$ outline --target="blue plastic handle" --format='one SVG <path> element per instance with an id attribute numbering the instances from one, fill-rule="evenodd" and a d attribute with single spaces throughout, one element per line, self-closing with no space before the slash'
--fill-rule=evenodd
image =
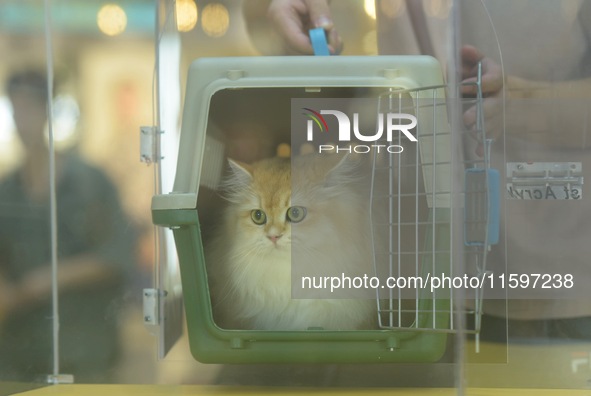
<path id="1" fill-rule="evenodd" d="M 309 35 L 314 52 L 315 56 L 329 56 L 330 52 L 328 46 L 325 30 L 322 28 L 316 28 L 309 31 Z"/>

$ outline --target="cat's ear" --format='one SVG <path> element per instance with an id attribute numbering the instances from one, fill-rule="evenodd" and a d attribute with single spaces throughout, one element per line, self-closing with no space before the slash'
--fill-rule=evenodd
<path id="1" fill-rule="evenodd" d="M 247 164 L 228 158 L 228 162 L 230 166 L 231 174 L 232 178 L 236 184 L 249 184 L 252 180 L 252 175 L 253 171 L 251 166 Z"/>
<path id="2" fill-rule="evenodd" d="M 231 202 L 239 202 L 243 194 L 248 190 L 253 178 L 252 173 L 252 166 L 241 162 L 230 159 L 228 159 L 229 169 L 227 176 L 223 180 L 220 186 L 220 190 L 224 198 Z"/>

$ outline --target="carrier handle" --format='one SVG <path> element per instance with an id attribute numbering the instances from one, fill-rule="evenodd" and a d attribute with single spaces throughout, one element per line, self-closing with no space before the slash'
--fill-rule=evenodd
<path id="1" fill-rule="evenodd" d="M 309 35 L 314 52 L 314 55 L 319 56 L 329 56 L 330 54 L 325 31 L 323 28 L 319 27 L 320 28 L 310 29 L 309 31 Z"/>

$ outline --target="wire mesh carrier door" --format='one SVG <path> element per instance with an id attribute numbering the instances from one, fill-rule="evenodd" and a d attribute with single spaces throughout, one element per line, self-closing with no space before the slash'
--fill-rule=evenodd
<path id="1" fill-rule="evenodd" d="M 405 337 L 414 337 L 416 332 L 453 333 L 458 330 L 457 313 L 466 319 L 464 332 L 475 334 L 478 347 L 487 256 L 490 246 L 497 243 L 499 228 L 499 173 L 490 167 L 490 140 L 486 139 L 482 110 L 481 69 L 479 64 L 477 81 L 473 82 L 475 97 L 462 99 L 460 108 L 464 110 L 473 107 L 476 111 L 476 123 L 468 138 L 477 139 L 484 147 L 483 156 L 469 156 L 461 162 L 454 163 L 450 125 L 446 121 L 448 106 L 441 92 L 446 86 L 427 87 L 409 90 L 390 90 L 380 95 L 378 112 L 415 113 L 419 121 L 416 132 L 419 144 L 415 146 L 415 151 L 404 156 L 381 153 L 373 156 L 371 197 L 373 242 L 385 235 L 388 245 L 374 248 L 374 270 L 379 279 L 386 279 L 386 290 L 376 289 L 377 321 L 380 328 L 409 332 Z M 464 267 L 459 269 L 454 263 L 458 247 L 452 239 L 456 219 L 462 219 Z M 463 294 L 457 308 L 454 295 L 461 288 Z M 453 196 L 464 196 L 460 206 L 453 204 Z M 462 182 L 453 181 L 459 170 L 465 175 Z M 399 134 L 398 142 L 404 137 Z M 454 211 L 461 210 L 457 216 Z"/>
<path id="2" fill-rule="evenodd" d="M 217 188 L 227 161 L 222 136 L 209 122 L 215 95 L 230 93 L 247 102 L 256 97 L 257 107 L 266 115 L 273 110 L 264 105 L 281 105 L 283 99 L 262 102 L 261 92 L 287 92 L 286 98 L 322 96 L 341 88 L 363 90 L 379 97 L 378 113 L 391 111 L 415 115 L 419 124 L 413 131 L 419 142 L 403 156 L 382 152 L 372 158 L 371 216 L 375 275 L 381 279 L 410 276 L 423 281 L 451 270 L 454 248 L 451 233 L 453 209 L 451 202 L 453 194 L 464 188 L 453 174 L 464 174 L 464 168 L 474 169 L 470 178 L 471 192 L 465 191 L 472 231 L 467 245 L 483 270 L 488 243 L 486 226 L 489 222 L 487 173 L 488 160 L 478 160 L 475 164 L 460 163 L 458 167 L 451 166 L 455 151 L 449 121 L 449 106 L 440 66 L 434 58 L 422 56 L 380 56 L 376 57 L 290 57 L 287 63 L 284 58 L 242 58 L 202 59 L 191 65 L 185 101 L 176 179 L 173 193 L 154 197 L 151 205 L 154 224 L 172 228 L 178 253 L 191 352 L 198 361 L 209 363 L 361 363 L 438 361 L 445 351 L 448 333 L 454 330 L 453 290 L 443 287 L 437 290 L 381 287 L 376 290 L 376 321 L 371 330 L 330 330 L 276 331 L 221 328 L 214 320 L 204 251 L 203 234 L 207 233 L 208 207 L 201 204 L 206 188 Z M 480 106 L 480 98 L 476 97 L 473 104 Z"/>

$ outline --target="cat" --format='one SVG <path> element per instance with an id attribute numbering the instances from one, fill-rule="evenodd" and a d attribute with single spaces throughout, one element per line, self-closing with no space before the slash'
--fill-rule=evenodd
<path id="1" fill-rule="evenodd" d="M 376 302 L 371 300 L 372 292 L 345 298 L 315 298 L 319 294 L 311 294 L 304 299 L 293 299 L 291 294 L 292 264 L 301 272 L 322 269 L 315 274 L 344 274 L 350 277 L 373 274 L 366 191 L 359 186 L 366 181 L 355 176 L 357 165 L 352 156 L 310 154 L 293 158 L 269 158 L 249 165 L 229 160 L 230 170 L 223 183 L 224 196 L 229 203 L 216 234 L 205 250 L 214 319 L 218 326 L 229 329 L 278 330 L 305 330 L 310 328 L 330 330 L 369 329 L 376 316 Z"/>

